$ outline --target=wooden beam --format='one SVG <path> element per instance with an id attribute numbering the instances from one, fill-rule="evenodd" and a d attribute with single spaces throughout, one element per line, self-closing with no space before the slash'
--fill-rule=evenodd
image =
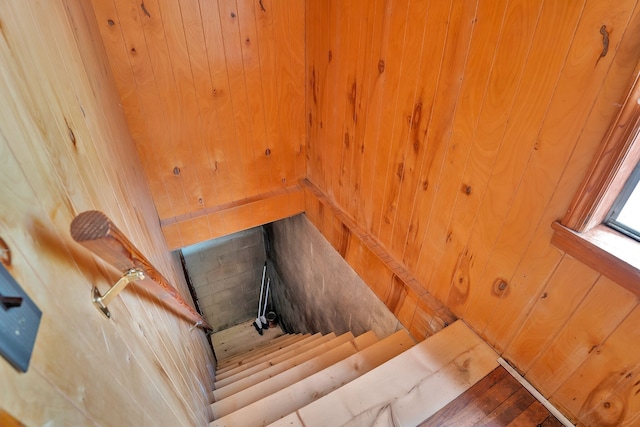
<path id="1" fill-rule="evenodd" d="M 113 223 L 105 214 L 99 211 L 86 211 L 75 217 L 70 226 L 72 238 L 124 274 L 131 269 L 138 269 L 144 272 L 147 278 L 135 282 L 159 300 L 168 308 L 191 322 L 200 326 L 205 329 L 212 329 L 210 325 L 184 300 L 178 292 Z"/>

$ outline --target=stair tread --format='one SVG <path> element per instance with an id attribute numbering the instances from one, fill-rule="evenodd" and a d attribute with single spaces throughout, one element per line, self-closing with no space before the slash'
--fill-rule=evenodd
<path id="1" fill-rule="evenodd" d="M 355 344 L 353 335 L 349 332 L 321 346 L 322 354 L 317 354 L 279 374 L 246 388 L 226 398 L 212 404 L 211 407 L 214 418 L 219 418 L 284 388 L 340 361 L 354 354 L 358 351 Z M 331 342 L 338 342 L 337 346 L 330 347 Z"/>
<path id="2" fill-rule="evenodd" d="M 210 338 L 215 349 L 219 361 L 225 360 L 245 352 L 252 348 L 273 340 L 279 336 L 284 334 L 284 331 L 278 326 L 264 330 L 262 335 L 258 334 L 253 325 L 254 319 L 243 321 L 242 323 L 224 330 L 213 333 Z"/>
<path id="3" fill-rule="evenodd" d="M 219 369 L 229 365 L 236 361 L 240 360 L 250 354 L 252 354 L 278 342 L 300 334 L 282 334 L 266 342 L 262 342 L 251 347 L 244 351 L 225 358 L 220 358 L 217 365 Z"/>
<path id="4" fill-rule="evenodd" d="M 319 355 L 353 339 L 353 335 L 348 334 L 344 334 L 340 336 L 320 342 L 316 341 L 313 343 L 299 348 L 291 354 L 284 354 L 279 358 L 275 358 L 265 362 L 260 367 L 256 367 L 257 371 L 250 375 L 239 379 L 225 386 L 217 387 L 214 391 L 214 397 L 216 401 L 226 398 L 239 392 L 278 375 L 289 369 L 297 366 Z"/>
<path id="5" fill-rule="evenodd" d="M 413 340 L 406 331 L 402 330 L 340 361 L 287 387 L 212 422 L 210 426 L 214 427 L 231 426 L 243 426 L 264 425 L 275 421 L 308 404 L 319 397 L 327 394 L 399 354 L 414 345 Z"/>
<path id="6" fill-rule="evenodd" d="M 216 376 L 219 377 L 223 374 L 227 376 L 230 371 L 236 371 L 240 368 L 254 361 L 272 353 L 280 350 L 308 338 L 313 336 L 309 334 L 303 335 L 289 335 L 287 338 L 263 347 L 241 358 L 222 368 L 216 370 Z"/>
<path id="7" fill-rule="evenodd" d="M 297 416 L 305 427 L 333 425 L 377 425 L 393 418 L 394 426 L 414 426 L 425 420 L 497 367 L 497 354 L 461 321 L 458 321 L 407 351 L 333 392 L 298 410 Z"/>
<path id="8" fill-rule="evenodd" d="M 273 360 L 280 360 L 285 355 L 290 355 L 297 350 L 301 348 L 308 348 L 319 342 L 325 342 L 335 338 L 335 334 L 331 333 L 323 336 L 319 333 L 295 342 L 266 354 L 232 370 L 226 372 L 218 377 L 214 384 L 215 389 L 228 385 L 253 373 L 257 372 L 259 366 L 263 366 Z"/>

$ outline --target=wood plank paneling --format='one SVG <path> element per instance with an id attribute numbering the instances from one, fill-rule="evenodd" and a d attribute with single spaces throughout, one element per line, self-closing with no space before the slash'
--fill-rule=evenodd
<path id="1" fill-rule="evenodd" d="M 0 90 L 3 101 L 0 106 L 0 179 L 3 189 L 0 207 L 0 236 L 7 242 L 13 257 L 8 269 L 44 313 L 28 373 L 20 374 L 0 359 L 0 375 L 3 379 L 0 395 L 0 406 L 28 425 L 98 425 L 106 423 L 121 425 L 206 425 L 209 421 L 207 389 L 212 385 L 213 359 L 202 331 L 189 332 L 190 324 L 160 308 L 144 292 L 130 287 L 109 307 L 114 318 L 107 320 L 90 304 L 89 291 L 94 284 L 103 291 L 116 281 L 119 274 L 72 241 L 68 227 L 76 214 L 87 209 L 99 209 L 105 212 L 186 298 L 190 298 L 181 269 L 167 249 L 157 221 L 158 217 L 121 109 L 91 4 L 77 1 L 52 1 L 45 4 L 5 3 L 0 13 Z"/>
<path id="2" fill-rule="evenodd" d="M 128 0 L 96 1 L 94 5 L 98 24 L 131 130 L 161 220 L 175 218 L 203 209 L 212 208 L 291 186 L 306 175 L 304 100 L 304 54 L 305 5 L 303 0 L 280 2 L 244 0 L 220 1 L 189 0 L 181 2 L 153 0 L 142 3 Z"/>
<path id="3" fill-rule="evenodd" d="M 623 319 L 637 304 L 636 297 L 619 287 L 605 295 L 606 289 L 619 286 L 551 246 L 552 222 L 562 217 L 626 92 L 640 55 L 640 11 L 636 0 L 555 2 L 535 0 L 431 2 L 425 11 L 421 2 L 371 2 L 365 7 L 355 0 L 350 2 L 328 1 L 323 4 L 307 1 L 307 92 L 308 178 L 326 202 L 305 198 L 308 217 L 357 271 L 364 271 L 372 288 L 381 297 L 393 287 L 393 279 L 370 266 L 370 248 L 377 247 L 414 279 L 416 285 L 442 301 L 508 358 L 575 420 L 587 422 L 605 417 L 591 393 L 605 392 L 625 403 L 628 413 L 636 408 L 635 400 L 627 401 L 629 380 L 597 385 L 610 374 L 640 364 L 637 353 L 621 356 L 623 338 L 634 340 Z M 335 211 L 354 220 L 354 228 L 368 231 L 366 247 L 354 242 L 353 233 L 345 233 Z M 348 111 L 353 80 L 357 82 L 357 123 L 352 133 Z M 609 302 L 615 316 L 594 309 L 598 296 Z M 599 348 L 606 348 L 610 371 L 594 359 Z M 593 381 L 582 381 L 586 365 L 596 368 Z M 603 54 L 603 24 L 609 36 L 609 50 Z M 344 55 L 360 45 L 345 64 Z M 359 14 L 363 22 L 353 23 L 352 14 Z M 635 421 L 631 415 L 625 415 L 627 424 Z M 410 326 L 421 323 L 415 315 Z"/>

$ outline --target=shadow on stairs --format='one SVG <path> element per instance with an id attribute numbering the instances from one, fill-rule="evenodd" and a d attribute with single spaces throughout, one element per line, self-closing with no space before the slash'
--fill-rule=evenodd
<path id="1" fill-rule="evenodd" d="M 221 359 L 217 365 L 214 400 L 211 406 L 214 419 L 210 426 L 338 426 L 342 425 L 363 426 L 416 426 L 436 413 L 496 368 L 498 355 L 460 320 L 417 345 L 404 329 L 384 339 L 379 339 L 371 331 L 355 338 L 351 333 L 340 335 L 282 335 L 242 354 Z"/>

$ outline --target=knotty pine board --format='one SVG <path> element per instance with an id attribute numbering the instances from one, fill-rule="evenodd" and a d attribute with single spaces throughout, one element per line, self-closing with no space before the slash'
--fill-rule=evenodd
<path id="1" fill-rule="evenodd" d="M 547 225 L 566 213 L 567 201 L 573 197 L 581 182 L 574 177 L 583 175 L 586 167 L 592 160 L 599 144 L 618 110 L 612 109 L 610 105 L 616 105 L 628 90 L 629 82 L 624 79 L 620 80 L 617 75 L 632 73 L 637 61 L 633 59 L 640 48 L 638 38 L 640 10 L 636 7 L 629 19 L 629 25 L 623 37 L 615 59 L 611 64 L 611 69 L 604 80 L 587 119 L 577 138 L 576 147 L 568 160 L 563 174 L 558 179 L 555 190 L 550 199 L 525 252 L 513 276 L 518 285 L 513 287 L 513 292 L 509 303 L 506 299 L 499 302 L 499 309 L 507 315 L 519 319 L 510 325 L 495 323 L 495 319 L 489 323 L 487 338 L 501 349 L 513 336 L 515 327 L 521 324 L 523 311 L 514 307 L 523 307 L 523 303 L 529 307 L 541 292 L 540 288 L 535 292 L 521 292 L 534 283 L 541 285 L 546 282 L 553 267 L 558 261 L 559 251 L 549 244 L 552 232 Z M 557 133 L 557 138 L 564 138 L 564 131 L 561 123 L 556 122 L 553 126 L 553 131 Z M 519 193 L 518 202 L 524 203 L 525 195 Z M 538 165 L 538 171 L 546 166 Z M 582 77 L 590 75 L 586 71 Z M 522 209 L 517 207 L 516 213 Z M 548 145 L 554 145 L 549 140 Z M 559 99 L 557 104 L 563 103 Z"/>
<path id="2" fill-rule="evenodd" d="M 375 241 L 415 279 L 415 284 L 445 303 L 501 353 L 512 343 L 523 343 L 535 321 L 531 316 L 546 309 L 544 293 L 551 289 L 556 297 L 572 294 L 573 302 L 558 320 L 551 317 L 534 327 L 543 347 L 536 359 L 522 358 L 522 367 L 532 365 L 530 381 L 537 383 L 536 375 L 549 376 L 536 362 L 557 356 L 562 375 L 551 389 L 558 389 L 563 383 L 580 384 L 578 369 L 593 345 L 605 345 L 610 332 L 614 336 L 627 311 L 636 305 L 636 297 L 617 289 L 608 296 L 622 309 L 601 326 L 595 313 L 589 315 L 591 285 L 574 291 L 566 277 L 590 275 L 588 268 L 572 260 L 551 244 L 551 223 L 563 215 L 625 95 L 639 56 L 640 9 L 635 0 L 620 2 L 585 1 L 563 4 L 525 0 L 498 2 L 477 1 L 472 19 L 446 25 L 428 12 L 426 18 L 434 20 L 422 51 L 432 51 L 445 40 L 443 58 L 431 54 L 429 65 L 438 68 L 438 74 L 427 68 L 414 79 L 404 79 L 403 48 L 414 47 L 424 27 L 417 28 L 406 17 L 407 7 L 373 2 L 362 8 L 358 2 L 329 2 L 321 6 L 307 2 L 308 12 L 320 17 L 307 17 L 307 111 L 309 147 L 308 178 L 329 202 L 306 201 L 306 214 L 340 253 L 350 254 L 348 262 L 358 271 L 365 270 L 370 256 L 335 213 L 346 214 Z M 418 181 L 410 178 L 399 184 L 399 197 L 390 197 L 397 185 L 390 165 L 407 158 L 393 145 L 394 125 L 411 119 L 412 106 L 404 100 L 396 101 L 396 94 L 411 94 L 414 87 L 429 87 L 436 95 L 431 110 L 423 104 L 423 114 L 430 114 L 425 134 L 420 140 L 426 150 Z M 352 62 L 366 58 L 364 71 L 356 68 L 355 80 L 369 86 L 360 99 L 364 132 L 356 132 L 350 144 L 364 150 L 345 166 L 335 163 L 347 152 L 341 131 L 347 125 L 331 123 L 333 108 L 348 104 L 352 86 L 334 52 L 344 52 L 351 39 L 364 40 L 371 40 Z M 359 25 L 357 32 L 342 28 L 338 10 L 350 13 L 360 10 L 370 23 Z M 379 272 L 365 279 L 382 299 L 391 287 L 392 278 Z M 596 338 L 566 343 L 565 324 Z M 358 175 L 357 185 L 340 186 L 341 171 L 345 168 Z M 469 51 L 464 60 L 459 46 L 461 34 L 467 34 Z M 609 34 L 609 49 L 603 57 L 602 24 Z M 561 263 L 572 265 L 564 279 L 555 271 Z M 399 298 L 407 304 L 420 305 L 409 295 Z M 380 228 L 386 211 L 395 213 L 388 217 L 391 223 Z M 617 286 L 602 277 L 595 286 Z M 474 6 L 452 1 L 451 9 Z M 513 353 L 513 362 L 517 367 L 520 355 Z M 419 316 L 413 315 L 411 323 L 419 323 Z"/>
<path id="3" fill-rule="evenodd" d="M 118 274 L 71 241 L 68 225 L 77 213 L 88 208 L 103 209 L 151 260 L 184 294 L 186 287 L 180 269 L 164 244 L 151 197 L 119 106 L 90 4 L 69 1 L 43 5 L 15 4 L 2 9 L 3 34 L 0 43 L 3 87 L 2 122 L 2 179 L 7 203 L 2 203 L 0 232 L 12 251 L 10 270 L 44 312 L 29 373 L 19 375 L 2 360 L 0 368 L 8 386 L 3 388 L 1 406 L 29 425 L 42 425 L 52 420 L 73 425 L 93 424 L 108 419 L 117 424 L 153 424 L 171 419 L 175 425 L 205 424 L 208 420 L 206 409 L 213 362 L 205 337 L 199 332 L 188 332 L 191 326 L 158 308 L 144 293 L 129 287 L 113 304 L 113 320 L 107 320 L 92 306 L 88 297 L 92 284 L 104 291 L 117 280 Z M 124 408 L 115 414 L 112 407 Z M 128 410 L 134 402 L 136 410 Z"/>
<path id="4" fill-rule="evenodd" d="M 563 325 L 556 335 L 549 338 L 548 346 L 533 362 L 526 371 L 519 364 L 518 368 L 524 372 L 527 378 L 534 378 L 538 389 L 543 393 L 549 395 L 556 391 L 583 362 L 592 352 L 596 351 L 615 329 L 634 308 L 638 303 L 638 298 L 625 289 L 605 277 L 601 276 L 598 281 L 589 292 L 580 306 Z M 519 356 L 511 359 L 520 361 Z M 514 351 L 510 348 L 506 351 Z M 610 309 L 615 306 L 615 310 Z"/>
<path id="5" fill-rule="evenodd" d="M 483 297 L 492 297 L 486 287 L 470 286 L 466 284 L 475 285 L 475 281 L 484 279 L 483 272 L 497 236 L 502 226 L 501 215 L 508 208 L 513 192 L 513 181 L 521 171 L 519 167 L 504 167 L 510 160 L 515 162 L 519 159 L 513 154 L 526 155 L 529 151 L 526 143 L 508 143 L 503 140 L 508 121 L 499 119 L 501 115 L 510 117 L 519 94 L 518 88 L 528 63 L 527 55 L 531 48 L 537 27 L 538 19 L 543 2 L 524 0 L 509 3 L 506 9 L 499 47 L 497 52 L 482 114 L 478 124 L 479 128 L 475 136 L 474 147 L 477 151 L 471 153 L 471 161 L 467 169 L 474 175 L 463 182 L 470 187 L 470 197 L 464 197 L 464 202 L 478 203 L 477 207 L 470 210 L 476 214 L 468 231 L 463 229 L 459 237 L 463 242 L 466 258 L 461 264 L 469 266 L 461 291 L 466 293 L 463 298 L 457 298 L 458 305 L 449 304 L 456 314 L 463 315 L 470 300 L 480 291 Z M 429 284 L 427 288 L 441 299 L 449 287 L 440 275 L 429 282 L 430 272 L 436 264 L 425 262 L 426 248 L 423 244 L 418 264 L 418 276 Z M 456 282 L 450 282 L 451 292 L 457 291 Z M 437 273 L 442 274 L 447 270 L 438 269 Z M 456 231 L 456 223 L 449 226 Z M 445 257 L 447 263 L 452 261 L 450 257 Z M 496 277 L 486 277 L 493 282 Z M 505 52 L 514 52 L 510 56 Z M 444 293 L 440 288 L 444 285 Z"/>
<path id="6" fill-rule="evenodd" d="M 553 276 L 547 283 L 542 294 L 514 339 L 509 345 L 503 356 L 510 360 L 517 360 L 518 368 L 525 372 L 530 368 L 531 364 L 540 352 L 553 337 L 550 333 L 554 325 L 564 325 L 585 296 L 590 291 L 601 276 L 598 272 L 580 265 L 579 261 L 567 256 L 562 259 Z"/>
<path id="7" fill-rule="evenodd" d="M 391 106 L 397 112 L 390 127 L 391 131 L 389 150 L 386 167 L 386 177 L 381 200 L 383 210 L 376 229 L 380 240 L 385 246 L 390 246 L 390 239 L 395 221 L 397 202 L 397 196 L 402 182 L 410 187 L 414 177 L 418 172 L 415 165 L 405 159 L 405 151 L 409 136 L 414 127 L 419 128 L 422 115 L 422 107 L 421 102 L 416 100 L 417 83 L 416 78 L 422 71 L 423 62 L 422 51 L 425 44 L 426 30 L 429 24 L 424 25 L 422 29 L 417 31 L 407 31 L 407 28 L 420 28 L 419 22 L 424 22 L 428 15 L 429 9 L 429 4 L 420 2 L 411 2 L 408 7 L 404 29 L 405 35 L 400 62 L 401 66 L 400 81 L 414 82 L 414 84 L 398 85 L 395 95 L 397 104 Z M 411 150 L 414 154 L 410 159 L 415 159 L 421 151 L 413 140 Z M 445 3 L 441 8 L 449 11 L 453 6 Z M 340 206 L 346 205 L 337 201 Z"/>
<path id="8" fill-rule="evenodd" d="M 127 117 L 154 199 L 161 220 L 167 219 L 222 205 L 291 186 L 306 175 L 304 103 L 304 4 L 302 0 L 279 2 L 242 0 L 237 2 L 191 0 L 180 3 L 152 0 L 141 5 L 132 0 L 116 0 L 112 2 L 95 1 L 96 16 Z"/>
<path id="9" fill-rule="evenodd" d="M 613 61 L 613 56 L 601 58 L 596 69 L 591 69 L 593 61 L 586 59 L 600 54 L 601 49 L 588 42 L 592 39 L 591 28 L 600 24 L 603 16 L 607 17 L 611 26 L 626 26 L 632 16 L 629 10 L 620 4 L 610 7 L 599 2 L 587 2 L 576 30 L 572 45 L 566 57 L 566 63 L 557 80 L 557 87 L 549 105 L 548 110 L 535 138 L 531 138 L 532 146 L 524 156 L 519 148 L 509 155 L 509 161 L 502 164 L 503 156 L 499 154 L 496 167 L 509 172 L 494 177 L 502 176 L 501 182 L 509 181 L 516 182 L 511 171 L 522 164 L 522 174 L 509 206 L 500 204 L 501 196 L 493 201 L 492 208 L 506 213 L 503 217 L 494 212 L 492 218 L 503 218 L 501 231 L 495 243 L 491 258 L 500 259 L 500 264 L 489 262 L 480 279 L 480 287 L 486 287 L 490 279 L 500 274 L 510 278 L 527 248 L 518 242 L 532 242 L 535 230 L 530 224 L 538 224 L 573 149 L 606 76 L 607 68 L 601 67 L 603 61 Z M 476 319 L 479 326 L 486 321 L 499 299 L 494 298 L 489 302 L 486 292 L 465 315 Z M 570 126 L 564 121 L 567 110 L 573 112 L 574 118 Z M 567 144 L 557 144 L 558 140 L 567 140 Z M 490 183 L 488 189 L 500 187 Z M 490 211 L 481 207 L 481 213 Z M 492 196 L 498 191 L 488 193 Z"/>
<path id="10" fill-rule="evenodd" d="M 576 415 L 573 420 L 577 419 L 586 425 L 604 424 L 626 426 L 636 425 L 640 416 L 640 396 L 639 389 L 640 373 L 638 359 L 640 352 L 640 340 L 637 323 L 640 319 L 640 309 L 637 305 L 634 309 L 600 346 L 593 350 L 572 376 L 551 395 L 550 400 L 559 410 Z"/>

